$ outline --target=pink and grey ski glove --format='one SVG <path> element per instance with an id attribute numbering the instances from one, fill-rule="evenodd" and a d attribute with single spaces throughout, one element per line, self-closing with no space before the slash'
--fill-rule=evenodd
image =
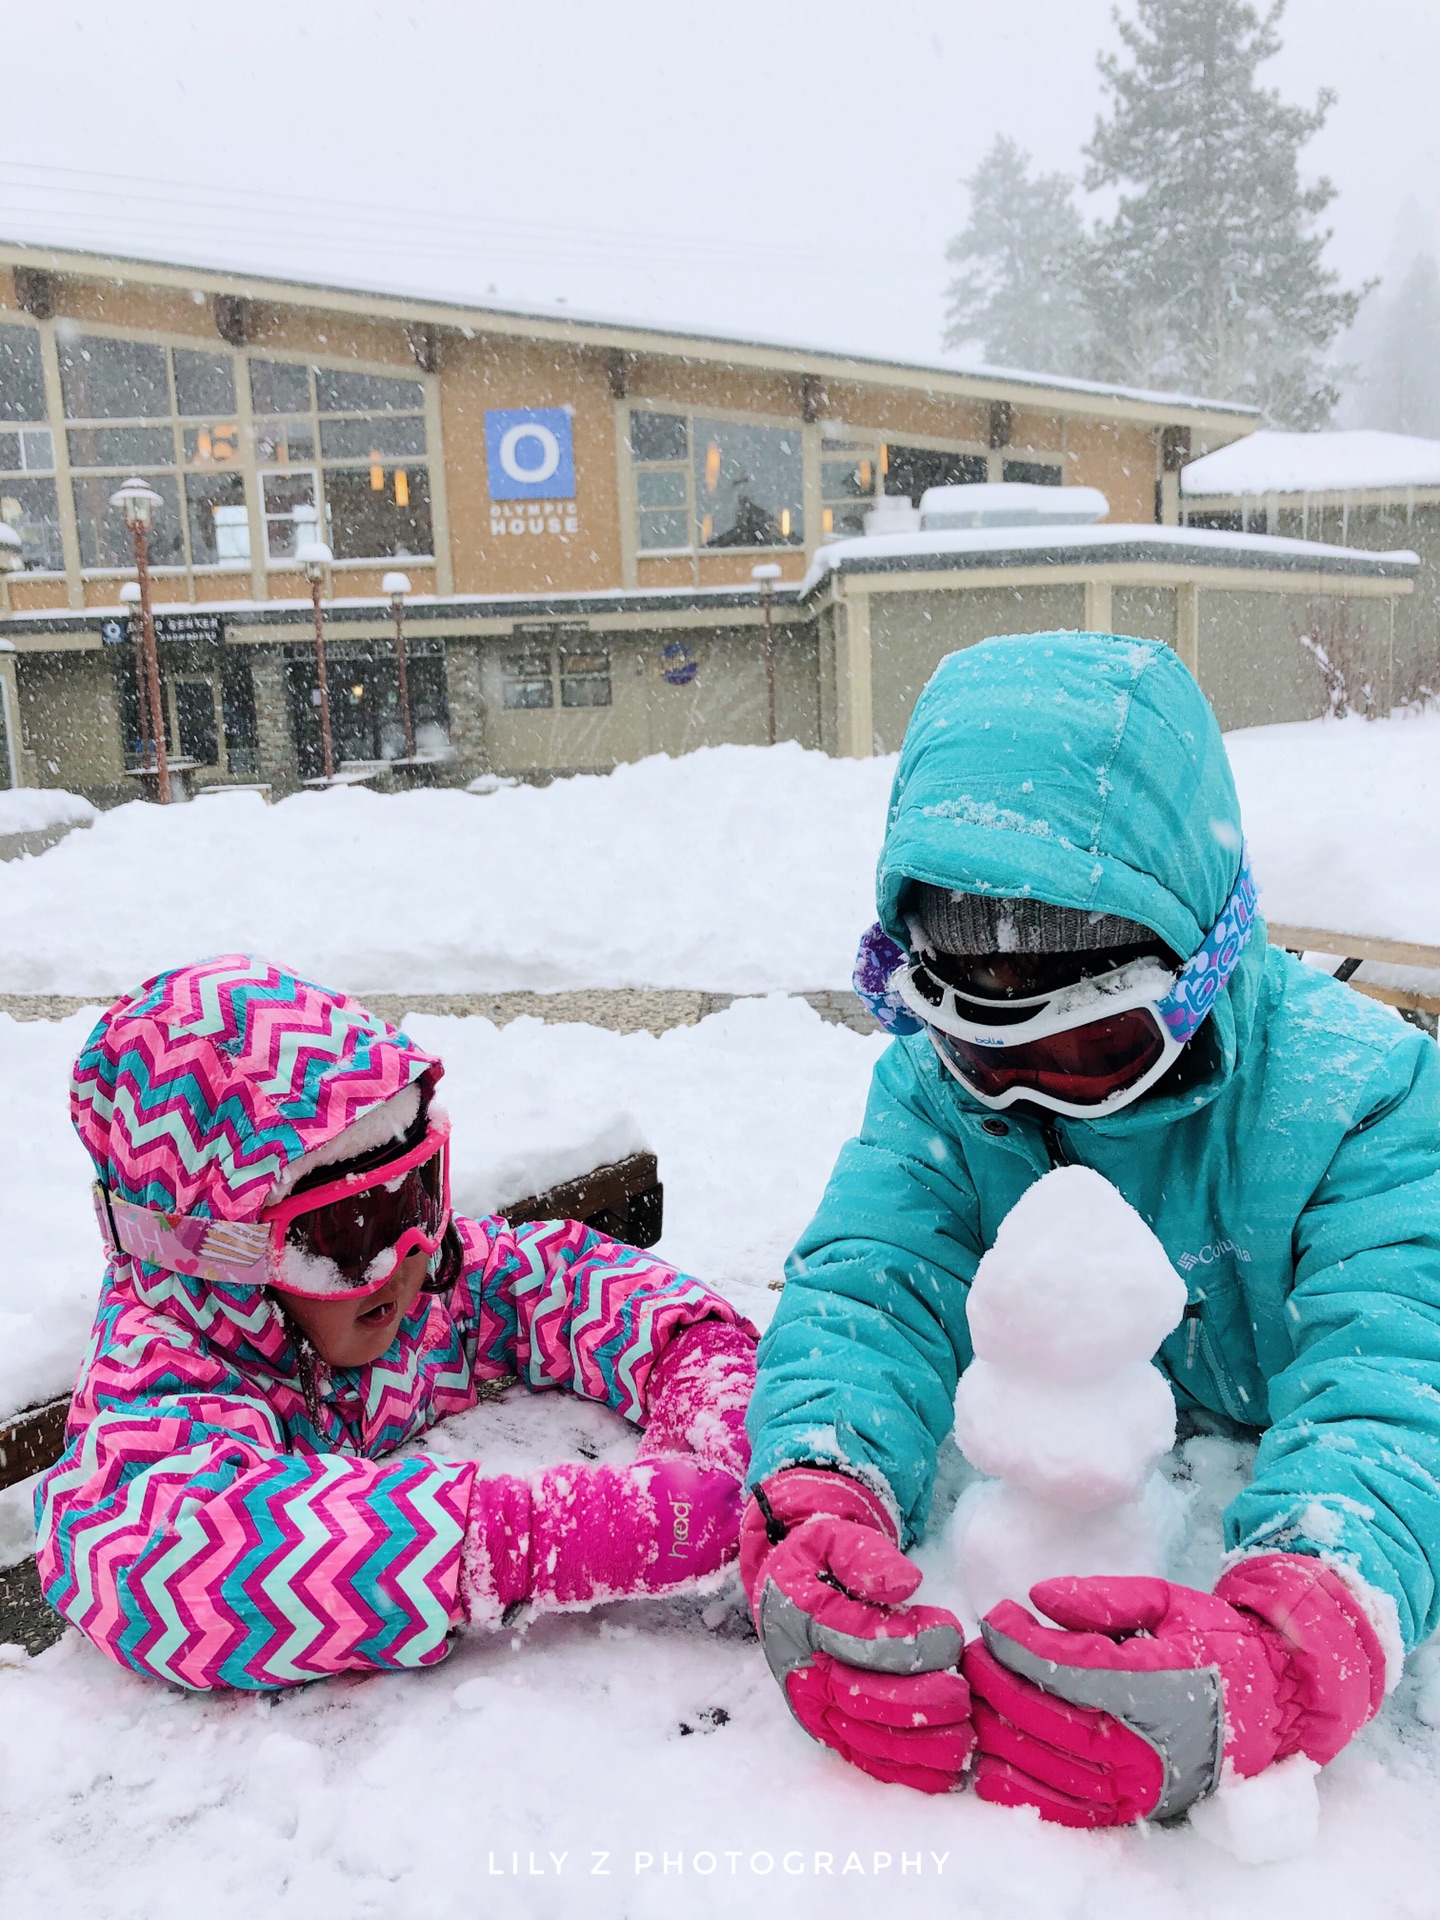
<path id="1" fill-rule="evenodd" d="M 796 1719 L 808 1733 L 875 1778 L 938 1794 L 957 1788 L 974 1744 L 968 1686 L 956 1670 L 964 1638 L 956 1617 L 941 1608 L 904 1605 L 922 1581 L 921 1570 L 899 1550 L 893 1525 L 878 1497 L 841 1472 L 795 1466 L 781 1471 L 756 1488 L 741 1525 L 741 1574 L 767 1661 Z"/>
<path id="2" fill-rule="evenodd" d="M 1031 1589 L 1032 1603 L 1058 1625 L 1051 1629 L 1011 1600 L 992 1608 L 965 1657 L 979 1739 L 975 1789 L 984 1800 L 1034 1806 L 1050 1821 L 1085 1828 L 1175 1817 L 1216 1788 L 1226 1763 L 1243 1778 L 1299 1751 L 1323 1765 L 1377 1712 L 1384 1694 L 1385 1660 L 1380 1641 L 1356 1596 L 1342 1579 L 1312 1556 L 1277 1553 L 1239 1561 L 1208 1595 L 1158 1578 L 1106 1577 L 1051 1579 Z"/>

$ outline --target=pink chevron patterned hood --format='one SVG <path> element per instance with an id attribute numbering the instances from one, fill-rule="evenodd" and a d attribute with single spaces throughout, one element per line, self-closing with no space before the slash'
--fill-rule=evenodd
<path id="1" fill-rule="evenodd" d="M 351 998 L 317 986 L 257 956 L 225 955 L 158 975 L 110 1008 L 95 1027 L 75 1063 L 71 1089 L 71 1118 L 108 1191 L 140 1206 L 234 1221 L 258 1219 L 278 1174 L 335 1137 L 362 1115 L 415 1081 L 432 1089 L 444 1067 Z"/>

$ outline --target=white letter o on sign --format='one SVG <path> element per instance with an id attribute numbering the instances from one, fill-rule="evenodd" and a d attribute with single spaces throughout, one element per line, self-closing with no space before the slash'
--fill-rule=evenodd
<path id="1" fill-rule="evenodd" d="M 530 422 L 514 425 L 505 431 L 499 443 L 499 461 L 507 476 L 515 482 L 528 485 L 540 484 L 552 476 L 560 464 L 561 453 L 557 437 L 551 429 L 539 423 Z M 532 465 L 523 464 L 519 456 L 519 449 L 528 439 L 538 443 L 539 459 Z"/>

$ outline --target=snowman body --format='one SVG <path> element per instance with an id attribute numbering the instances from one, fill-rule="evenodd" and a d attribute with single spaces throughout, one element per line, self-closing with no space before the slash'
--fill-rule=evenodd
<path id="1" fill-rule="evenodd" d="M 1163 1573 L 1183 1520 L 1182 1502 L 1155 1467 L 1175 1441 L 1175 1405 L 1167 1381 L 1152 1363 L 1157 1348 L 1184 1316 L 1186 1291 L 1154 1233 L 1108 1181 L 1088 1167 L 1056 1168 L 1031 1187 L 1007 1216 L 979 1266 L 967 1302 L 974 1359 L 961 1378 L 956 1400 L 956 1439 L 969 1462 L 986 1477 L 965 1491 L 950 1528 L 964 1597 L 979 1616 L 1004 1597 L 1025 1601 L 1034 1582 L 1062 1574 Z"/>

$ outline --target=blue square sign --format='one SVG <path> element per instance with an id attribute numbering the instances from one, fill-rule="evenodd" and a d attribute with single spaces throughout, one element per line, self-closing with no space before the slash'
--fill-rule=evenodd
<path id="1" fill-rule="evenodd" d="M 571 413 L 565 408 L 486 410 L 485 421 L 490 500 L 495 501 L 517 499 L 574 499 L 575 493 Z"/>

